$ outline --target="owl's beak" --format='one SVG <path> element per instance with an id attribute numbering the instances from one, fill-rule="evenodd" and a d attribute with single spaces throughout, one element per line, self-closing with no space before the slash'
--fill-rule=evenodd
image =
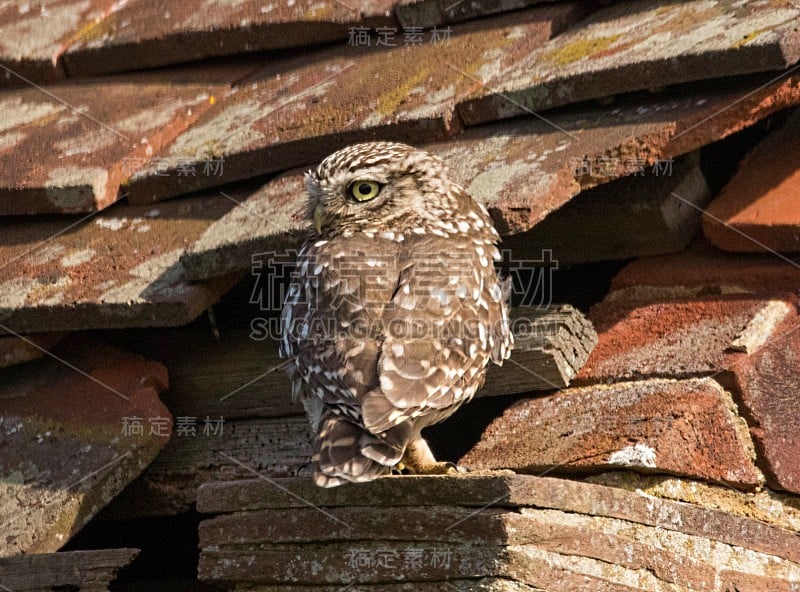
<path id="1" fill-rule="evenodd" d="M 322 225 L 323 221 L 323 210 L 321 205 L 317 205 L 314 211 L 314 223 L 317 233 L 321 234 Z"/>

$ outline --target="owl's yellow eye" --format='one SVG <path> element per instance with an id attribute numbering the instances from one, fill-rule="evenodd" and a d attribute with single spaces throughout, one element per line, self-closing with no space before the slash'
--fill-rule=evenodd
<path id="1" fill-rule="evenodd" d="M 374 198 L 379 194 L 382 187 L 379 183 L 372 181 L 356 181 L 350 185 L 349 190 L 351 194 L 357 201 L 361 202 L 370 200 Z"/>

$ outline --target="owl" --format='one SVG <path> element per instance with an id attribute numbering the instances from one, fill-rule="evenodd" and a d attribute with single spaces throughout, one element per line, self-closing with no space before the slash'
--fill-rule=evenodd
<path id="1" fill-rule="evenodd" d="M 471 198 L 462 187 L 449 179 L 443 162 L 428 153 L 400 143 L 374 142 L 351 145 L 328 156 L 305 177 L 315 231 L 301 248 L 282 311 L 280 350 L 293 381 L 295 395 L 300 395 L 315 434 L 312 460 L 315 484 L 324 487 L 371 480 L 399 469 L 418 474 L 443 474 L 455 471 L 454 464 L 436 461 L 420 430 L 448 418 L 482 386 L 489 361 L 499 364 L 508 357 L 513 344 L 504 286 L 495 272 L 499 236 L 486 209 Z"/>

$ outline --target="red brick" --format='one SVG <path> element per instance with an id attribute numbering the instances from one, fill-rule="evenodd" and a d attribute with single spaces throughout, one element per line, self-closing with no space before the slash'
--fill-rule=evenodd
<path id="1" fill-rule="evenodd" d="M 0 318 L 0 333 L 5 332 L 4 326 L 19 333 L 76 329 L 185 324 L 189 322 L 212 304 L 235 283 L 238 277 L 224 276 L 205 283 L 191 283 L 185 278 L 179 259 L 186 247 L 199 237 L 212 221 L 233 207 L 233 202 L 218 193 L 161 204 L 158 208 L 118 204 L 79 224 L 75 219 L 46 218 L 6 218 L 0 221 Z"/>
<path id="2" fill-rule="evenodd" d="M 800 392 L 800 324 L 795 323 L 793 327 L 752 356 L 741 360 L 731 368 L 744 412 L 750 423 L 750 430 L 756 444 L 763 470 L 771 487 L 800 494 Z"/>
<path id="3" fill-rule="evenodd" d="M 50 349 L 58 343 L 63 337 L 63 333 L 42 333 L 38 334 L 33 334 L 20 337 L 12 336 L 0 336 L 0 368 L 6 367 L 38 359 L 44 356 L 46 351 Z"/>
<path id="4" fill-rule="evenodd" d="M 714 248 L 704 241 L 698 240 L 687 250 L 679 254 L 641 258 L 631 263 L 621 270 L 613 280 L 609 297 L 627 300 L 669 300 L 686 295 L 751 293 L 755 294 L 786 293 L 797 293 L 800 285 L 800 266 L 791 264 L 773 255 L 739 255 L 727 253 Z"/>
<path id="5" fill-rule="evenodd" d="M 609 298 L 592 308 L 589 316 L 598 334 L 598 343 L 576 378 L 575 383 L 612 382 L 650 377 L 684 377 L 723 370 L 738 362 L 746 354 L 741 350 L 755 350 L 767 339 L 789 328 L 797 317 L 796 300 L 791 294 L 777 295 L 773 299 L 742 295 L 683 298 L 660 302 L 640 302 L 614 297 Z"/>
<path id="6" fill-rule="evenodd" d="M 800 251 L 800 202 L 797 198 L 800 193 L 800 153 L 797 149 L 797 139 L 800 134 L 800 113 L 794 113 L 783 127 L 766 138 L 743 160 L 737 173 L 708 208 L 703 218 L 703 230 L 707 239 L 721 249 L 739 252 Z"/>
<path id="7" fill-rule="evenodd" d="M 227 182 L 315 162 L 342 146 L 362 140 L 391 139 L 417 143 L 443 139 L 460 131 L 462 125 L 455 112 L 455 100 L 475 84 L 452 67 L 476 68 L 491 66 L 493 50 L 511 44 L 527 47 L 537 46 L 586 12 L 575 4 L 566 3 L 454 26 L 450 42 L 406 47 L 399 39 L 396 47 L 341 46 L 271 65 L 242 85 L 235 96 L 221 104 L 180 137 L 131 180 L 130 199 L 137 203 L 144 203 Z M 205 161 L 224 158 L 223 175 L 178 176 L 178 164 L 193 163 L 201 170 Z M 163 166 L 165 175 L 157 174 Z"/>
<path id="8" fill-rule="evenodd" d="M 78 83 L 49 87 L 45 93 L 35 88 L 6 93 L 0 100 L 0 126 L 5 132 L 0 141 L 0 215 L 13 214 L 67 213 L 89 212 L 107 207 L 119 198 L 120 184 L 152 155 L 195 121 L 210 105 L 212 95 L 224 92 L 225 87 L 206 84 L 182 84 L 121 82 L 95 82 L 89 87 Z"/>
<path id="9" fill-rule="evenodd" d="M 495 67 L 483 76 L 484 85 L 459 103 L 459 112 L 468 125 L 605 96 L 631 91 L 657 88 L 691 81 L 787 68 L 800 58 L 800 34 L 796 26 L 800 13 L 799 7 L 786 3 L 779 7 L 754 3 L 710 3 L 700 0 L 677 3 L 665 0 L 642 3 L 618 2 L 594 14 L 578 25 L 542 47 L 531 50 L 515 46 L 499 56 Z"/>
<path id="10" fill-rule="evenodd" d="M 94 338 L 74 337 L 61 343 L 54 354 L 66 362 L 48 358 L 20 366 L 0 384 L 0 446 L 4 450 L 0 464 L 0 519 L 4 535 L 0 540 L 0 555 L 52 552 L 57 550 L 93 516 L 141 472 L 167 442 L 171 427 L 171 415 L 157 395 L 168 387 L 166 369 L 160 364 L 109 346 Z M 124 433 L 124 418 L 141 417 L 144 428 L 143 435 Z M 150 433 L 150 418 L 163 418 L 166 437 Z"/>
<path id="11" fill-rule="evenodd" d="M 763 480 L 753 463 L 751 447 L 743 421 L 735 415 L 735 409 L 729 395 L 711 379 L 694 379 L 684 381 L 653 380 L 640 382 L 567 389 L 551 396 L 521 401 L 508 409 L 486 429 L 477 445 L 460 460 L 466 467 L 480 469 L 509 469 L 519 472 L 531 473 L 561 468 L 568 471 L 605 469 L 608 465 L 627 466 L 647 472 L 664 472 L 729 484 L 742 488 L 752 488 Z"/>

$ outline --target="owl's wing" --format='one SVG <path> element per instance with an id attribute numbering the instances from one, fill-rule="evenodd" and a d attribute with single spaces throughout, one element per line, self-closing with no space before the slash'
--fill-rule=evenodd
<path id="1" fill-rule="evenodd" d="M 492 243 L 476 247 L 473 240 L 424 236 L 405 246 L 398 286 L 389 306 L 384 310 L 385 335 L 378 366 L 380 388 L 367 393 L 361 404 L 365 425 L 372 433 L 381 433 L 409 419 L 429 414 L 438 414 L 471 398 L 483 382 L 484 370 L 495 347 L 492 323 L 504 317 L 502 290 L 497 279 L 492 260 L 496 249 Z"/>

